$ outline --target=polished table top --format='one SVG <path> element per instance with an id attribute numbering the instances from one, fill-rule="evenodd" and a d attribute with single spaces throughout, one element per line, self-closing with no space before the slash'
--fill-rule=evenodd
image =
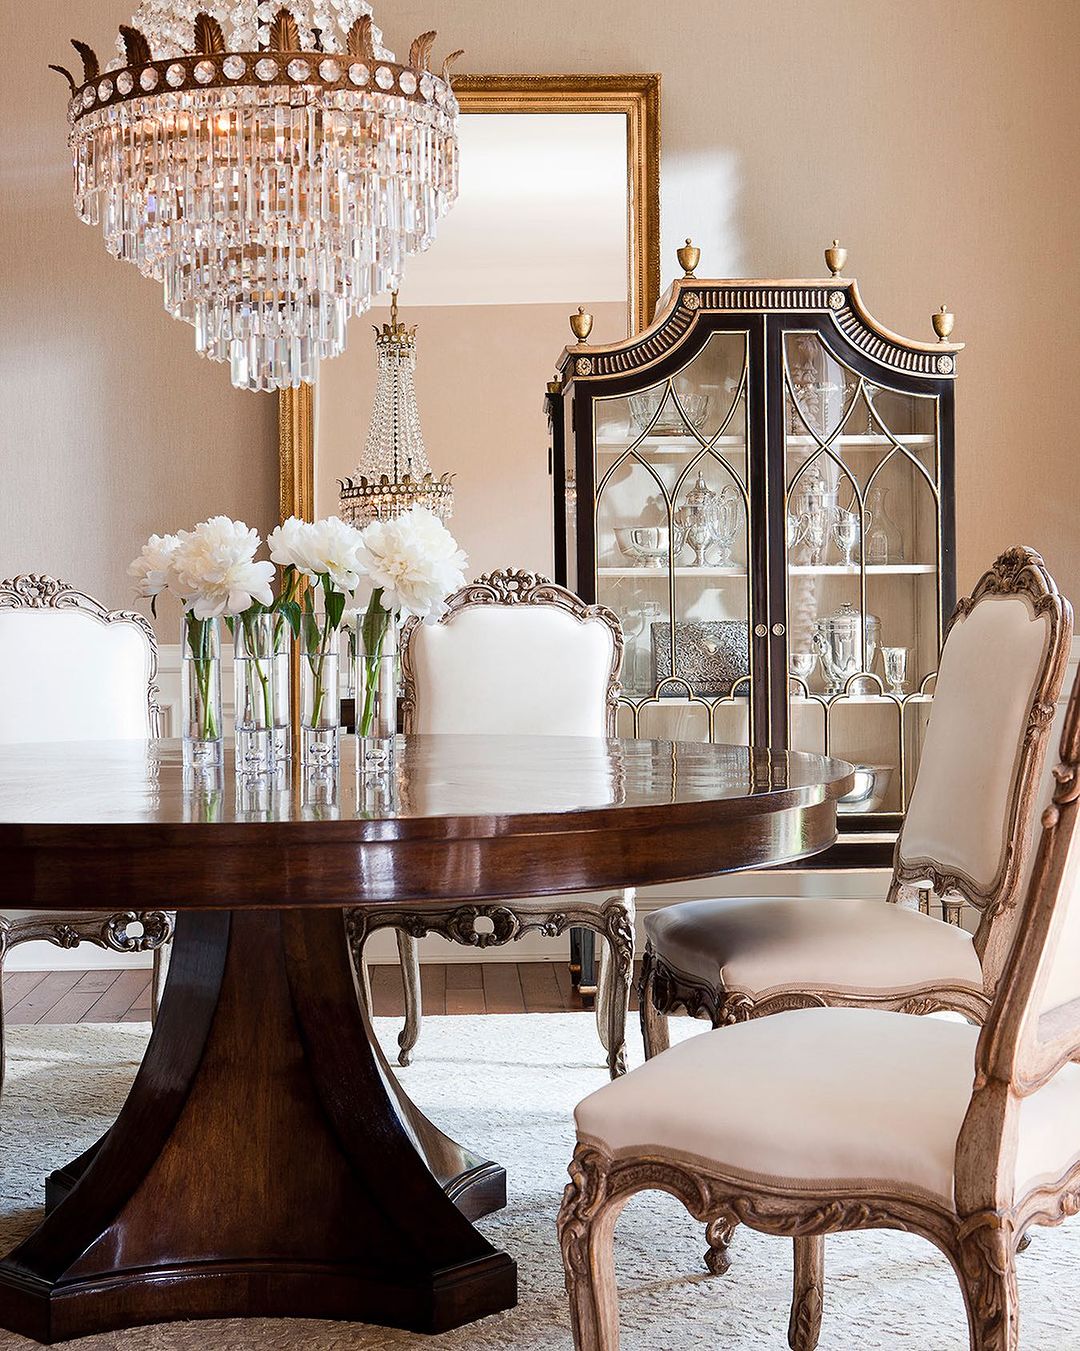
<path id="1" fill-rule="evenodd" d="M 46 743 L 7 746 L 0 757 L 0 847 L 9 866 L 0 872 L 0 904 L 69 909 L 77 886 L 80 905 L 99 909 L 135 902 L 149 883 L 170 906 L 336 904 L 467 895 L 509 896 L 683 879 L 803 857 L 831 842 L 833 802 L 851 787 L 851 766 L 822 756 L 721 745 L 588 738 L 432 735 L 401 738 L 393 782 L 381 784 L 356 776 L 354 739 L 344 738 L 340 771 L 330 778 L 307 775 L 295 765 L 272 783 L 235 776 L 229 756 L 220 775 L 185 775 L 179 741 Z M 830 838 L 806 838 L 804 823 L 816 814 Z"/>

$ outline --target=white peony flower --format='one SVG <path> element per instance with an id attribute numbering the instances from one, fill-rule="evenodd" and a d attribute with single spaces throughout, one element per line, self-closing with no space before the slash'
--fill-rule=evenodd
<path id="1" fill-rule="evenodd" d="M 283 566 L 293 566 L 301 573 L 313 579 L 327 576 L 338 591 L 351 593 L 359 583 L 357 556 L 362 536 L 356 528 L 334 516 L 312 523 L 292 517 L 269 534 L 268 540 L 272 561 Z"/>
<path id="2" fill-rule="evenodd" d="M 136 597 L 146 599 L 154 598 L 168 587 L 173 557 L 179 542 L 177 535 L 160 536 L 154 533 L 143 547 L 138 557 L 129 564 L 127 573 L 136 580 Z"/>
<path id="3" fill-rule="evenodd" d="M 415 506 L 395 519 L 374 521 L 364 529 L 359 554 L 359 567 L 374 588 L 382 591 L 382 604 L 386 610 L 415 616 L 429 623 L 435 623 L 446 610 L 446 597 L 464 584 L 467 558 L 450 533 L 434 513 L 423 507 Z"/>
<path id="4" fill-rule="evenodd" d="M 180 532 L 177 546 L 172 556 L 172 570 L 175 581 L 169 583 L 184 599 L 185 608 L 198 619 L 241 614 L 255 602 L 267 606 L 273 603 L 272 583 L 275 568 L 269 561 L 254 562 L 254 555 L 261 543 L 257 532 L 246 525 L 224 516 L 216 516 L 198 525 L 194 530 Z"/>

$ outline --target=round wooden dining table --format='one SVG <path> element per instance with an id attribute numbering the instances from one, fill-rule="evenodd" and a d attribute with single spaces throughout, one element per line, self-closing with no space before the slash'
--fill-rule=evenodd
<path id="1" fill-rule="evenodd" d="M 44 1343 L 153 1321 L 256 1315 L 326 1317 L 437 1333 L 514 1305 L 515 1260 L 489 1244 L 470 1221 L 506 1203 L 504 1170 L 445 1135 L 410 1102 L 380 1052 L 355 985 L 342 908 L 360 904 L 508 898 L 670 882 L 792 861 L 822 850 L 836 838 L 836 799 L 851 788 L 851 765 L 814 755 L 673 742 L 474 735 L 402 739 L 392 780 L 358 778 L 350 737 L 335 777 L 287 772 L 267 782 L 234 775 L 230 759 L 217 775 L 185 773 L 178 741 L 5 746 L 0 761 L 0 908 L 178 912 L 165 994 L 144 1059 L 116 1122 L 96 1145 L 52 1177 L 42 1222 L 0 1265 L 0 1326 Z"/>

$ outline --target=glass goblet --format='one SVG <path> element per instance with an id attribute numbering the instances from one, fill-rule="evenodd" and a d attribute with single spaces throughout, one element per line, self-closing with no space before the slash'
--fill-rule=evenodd
<path id="1" fill-rule="evenodd" d="M 895 697 L 903 697 L 906 685 L 909 648 L 901 646 L 883 646 L 881 650 L 888 692 Z"/>
<path id="2" fill-rule="evenodd" d="M 853 554 L 859 542 L 861 532 L 859 516 L 853 511 L 838 509 L 832 528 L 833 539 L 837 547 L 843 553 L 843 566 L 852 567 L 854 563 Z"/>
<path id="3" fill-rule="evenodd" d="M 792 651 L 789 655 L 789 665 L 791 675 L 801 681 L 804 686 L 808 686 L 809 680 L 817 663 L 817 654 L 812 651 Z"/>

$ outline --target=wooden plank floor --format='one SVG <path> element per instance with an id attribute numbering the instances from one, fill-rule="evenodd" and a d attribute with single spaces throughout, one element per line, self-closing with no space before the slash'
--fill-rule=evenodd
<path id="1" fill-rule="evenodd" d="M 101 971 L 11 972 L 2 977 L 6 1022 L 10 1024 L 49 1023 L 111 1023 L 149 1020 L 151 974 L 145 970 L 105 970 Z M 566 963 L 485 963 L 425 964 L 421 970 L 424 1014 L 455 1014 L 561 1012 L 581 1010 L 582 1005 L 572 988 Z M 394 964 L 371 967 L 371 981 L 375 1015 L 401 1017 L 405 1009 L 399 968 Z M 633 994 L 631 1008 L 638 1007 Z"/>

